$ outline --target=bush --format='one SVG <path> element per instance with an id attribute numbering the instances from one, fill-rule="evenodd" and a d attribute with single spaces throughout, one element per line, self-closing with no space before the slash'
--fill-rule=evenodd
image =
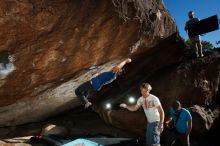
<path id="1" fill-rule="evenodd" d="M 213 44 L 208 41 L 201 41 L 203 49 L 210 50 L 214 48 Z M 186 41 L 185 39 L 185 44 L 188 46 L 192 49 L 193 49 L 192 46 L 192 44 L 190 40 L 188 38 Z"/>

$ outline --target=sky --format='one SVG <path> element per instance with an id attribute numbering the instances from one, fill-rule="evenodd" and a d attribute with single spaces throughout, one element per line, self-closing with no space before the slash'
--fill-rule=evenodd
<path id="1" fill-rule="evenodd" d="M 218 15 L 218 19 L 220 19 L 220 0 L 163 0 L 169 12 L 175 20 L 176 23 L 181 36 L 185 39 L 188 39 L 188 36 L 184 29 L 185 24 L 188 19 L 188 11 L 193 10 L 195 13 L 195 17 L 199 18 L 200 20 L 217 14 Z M 220 43 L 218 46 L 216 43 L 217 40 L 220 40 L 220 29 L 212 32 L 210 32 L 201 37 L 203 39 L 202 40 L 211 42 L 215 47 L 220 47 Z"/>

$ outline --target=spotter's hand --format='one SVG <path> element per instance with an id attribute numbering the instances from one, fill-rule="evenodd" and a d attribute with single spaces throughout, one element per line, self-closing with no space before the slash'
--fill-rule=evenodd
<path id="1" fill-rule="evenodd" d="M 119 107 L 126 108 L 127 108 L 127 105 L 123 103 L 119 105 L 121 106 Z"/>
<path id="2" fill-rule="evenodd" d="M 129 58 L 127 58 L 126 61 L 126 63 L 129 63 L 133 61 Z"/>

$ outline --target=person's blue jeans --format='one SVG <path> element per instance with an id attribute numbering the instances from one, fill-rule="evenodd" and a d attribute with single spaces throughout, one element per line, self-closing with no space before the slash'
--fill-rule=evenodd
<path id="1" fill-rule="evenodd" d="M 81 104 L 83 104 L 84 105 L 88 97 L 89 99 L 91 95 L 91 92 L 95 91 L 94 90 L 90 82 L 88 81 L 82 84 L 76 89 L 75 88 L 75 93 L 80 100 Z"/>
<path id="2" fill-rule="evenodd" d="M 148 123 L 147 125 L 146 136 L 146 142 L 147 146 L 158 145 L 160 145 L 160 134 L 159 121 L 155 121 L 157 122 Z"/>

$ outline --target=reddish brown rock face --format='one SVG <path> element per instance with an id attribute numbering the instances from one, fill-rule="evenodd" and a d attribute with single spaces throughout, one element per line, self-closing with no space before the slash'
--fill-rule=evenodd
<path id="1" fill-rule="evenodd" d="M 14 64 L 17 69 L 8 77 L 6 82 L 1 87 L 0 95 L 6 98 L 0 100 L 1 105 L 4 106 L 13 103 L 21 98 L 23 98 L 33 92 L 33 89 L 46 84 L 63 78 L 72 77 L 78 71 L 88 67 L 94 64 L 99 64 L 120 56 L 125 56 L 130 51 L 127 49 L 132 43 L 132 42 L 138 39 L 138 27 L 134 27 L 139 23 L 134 21 L 130 23 L 123 24 L 117 16 L 110 2 L 105 4 L 100 1 L 89 2 L 89 1 L 82 2 L 56 1 L 58 2 L 42 1 L 23 2 L 11 1 L 1 1 L 2 11 L 2 19 L 0 35 L 1 41 L 0 51 L 7 51 L 15 56 L 15 60 Z M 122 36 L 126 29 L 130 29 L 131 35 Z M 120 43 L 120 41 L 128 42 L 130 39 L 131 43 Z M 117 47 L 111 44 L 119 44 Z M 99 17 L 99 19 L 94 19 Z"/>
<path id="2" fill-rule="evenodd" d="M 212 111 L 206 111 L 203 106 L 213 106 L 219 99 L 219 52 L 209 54 L 202 59 L 193 59 L 185 58 L 184 53 L 185 46 L 182 41 L 178 36 L 175 24 L 172 18 L 167 12 L 161 0 L 118 1 L 114 0 L 58 0 L 54 1 L 46 0 L 31 0 L 27 1 L 7 0 L 0 0 L 0 120 L 0 127 L 11 126 L 40 121 L 79 106 L 79 102 L 74 93 L 75 88 L 83 82 L 87 81 L 97 74 L 110 69 L 124 58 L 129 57 L 133 59 L 132 63 L 125 67 L 126 73 L 116 81 L 105 87 L 90 100 L 95 104 L 93 110 L 96 111 L 105 122 L 113 126 L 138 135 L 144 136 L 146 124 L 146 119 L 143 113 L 139 112 L 133 113 L 119 109 L 118 104 L 121 102 L 126 102 L 126 97 L 132 95 L 137 98 L 140 96 L 139 85 L 142 81 L 149 82 L 153 87 L 152 93 L 159 97 L 166 113 L 175 97 L 182 101 L 184 107 L 192 107 L 191 111 L 194 118 L 192 123 L 199 124 L 193 128 L 194 135 L 207 132 L 213 124 L 215 119 L 219 118 L 219 110 L 216 110 L 218 114 L 214 115 Z M 113 110 L 107 111 L 101 105 L 107 101 L 111 101 L 115 104 Z M 76 116 L 75 121 L 86 122 L 81 125 L 89 125 L 83 116 L 82 121 Z M 3 135 L 9 131 L 3 128 Z M 210 112 L 213 116 L 208 116 Z M 202 106 L 193 106 L 197 104 Z"/>
<path id="3" fill-rule="evenodd" d="M 4 51 L 9 55 L 0 61 L 3 66 L 1 74 L 0 87 L 0 103 L 1 117 L 12 117 L 8 115 L 15 115 L 14 118 L 6 118 L 0 125 L 13 125 L 27 122 L 31 119 L 35 121 L 77 105 L 79 105 L 73 91 L 78 84 L 90 78 L 96 71 L 82 79 L 81 75 L 87 71 L 87 69 L 93 65 L 99 65 L 105 63 L 110 63 L 105 69 L 111 68 L 111 63 L 115 63 L 118 59 L 140 54 L 142 52 L 147 52 L 162 39 L 167 37 L 176 32 L 176 27 L 174 21 L 167 12 L 162 1 L 147 1 L 144 3 L 126 2 L 121 10 L 122 2 L 115 3 L 115 1 L 89 0 L 82 1 L 76 0 L 71 1 L 67 0 L 59 0 L 55 1 L 43 0 L 20 1 L 12 0 L 13 1 L 1 0 L 0 5 L 0 56 Z M 34 117 L 24 120 L 18 119 L 32 114 L 38 112 Z M 8 60 L 8 56 L 12 56 L 13 61 Z M 66 87 L 71 78 L 72 82 Z M 55 96 L 58 100 L 57 102 Z"/>

